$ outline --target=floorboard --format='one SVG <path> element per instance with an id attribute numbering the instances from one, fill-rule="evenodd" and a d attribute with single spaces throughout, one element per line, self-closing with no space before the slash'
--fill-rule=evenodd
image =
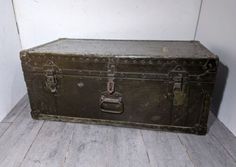
<path id="1" fill-rule="evenodd" d="M 186 147 L 181 144 L 177 135 L 177 134 L 173 133 L 163 132 L 149 131 L 145 130 L 147 131 L 142 130 L 141 132 L 143 137 L 144 143 L 146 147 L 147 151 L 150 161 L 151 166 L 154 167 L 164 167 L 168 166 L 173 167 L 194 167 L 194 165 L 191 161 L 186 151 Z"/>
<path id="2" fill-rule="evenodd" d="M 45 121 L 45 122 L 39 133 L 37 138 L 28 152 L 21 166 L 24 167 L 60 167 L 64 163 L 67 151 L 68 148 L 71 140 L 74 128 L 74 124 L 59 122 L 51 122 Z"/>
<path id="3" fill-rule="evenodd" d="M 1 123 L 0 121 L 0 138 L 2 136 L 11 124 L 12 123 Z"/>
<path id="4" fill-rule="evenodd" d="M 143 143 L 142 137 L 138 129 L 132 129 L 115 127 L 103 126 L 87 125 L 77 124 L 75 130 L 69 150 L 65 163 L 64 167 L 91 167 L 95 166 L 98 167 L 149 167 L 150 165 L 149 159 L 146 153 L 146 149 Z"/>
<path id="5" fill-rule="evenodd" d="M 220 143 L 213 137 L 212 137 L 210 133 L 209 133 L 205 136 L 201 136 L 186 134 L 178 134 L 180 140 L 182 144 L 186 147 L 188 155 L 194 164 L 195 167 L 204 167 L 202 166 L 211 167 L 234 167 L 236 166 L 236 162 L 234 160 L 228 153 Z"/>
<path id="6" fill-rule="evenodd" d="M 236 138 L 224 125 L 224 124 L 215 118 L 213 119 L 215 120 L 210 128 L 209 132 L 220 144 L 221 145 L 225 148 L 235 161 L 236 161 Z M 211 117 L 215 117 L 212 113 L 211 116 Z"/>
<path id="7" fill-rule="evenodd" d="M 27 106 L 28 104 L 29 106 L 28 95 L 25 95 L 13 108 L 9 113 L 1 122 L 14 122 L 15 119 L 16 121 L 16 118 L 21 114 L 21 110 L 22 112 Z"/>
<path id="8" fill-rule="evenodd" d="M 0 142 L 0 166 L 3 167 L 19 167 L 23 160 L 32 143 L 36 137 L 41 127 L 42 127 L 43 121 L 36 121 L 31 118 L 29 114 L 30 110 L 28 106 L 24 111 L 22 111 L 20 115 L 17 118 L 2 136 L 1 135 Z"/>

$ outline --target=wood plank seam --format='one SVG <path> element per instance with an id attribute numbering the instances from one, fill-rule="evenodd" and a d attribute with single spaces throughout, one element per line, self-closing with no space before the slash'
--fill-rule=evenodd
<path id="1" fill-rule="evenodd" d="M 20 112 L 19 110 L 17 116 L 11 121 L 6 121 L 3 123 L 11 123 L 15 122 L 16 119 L 20 116 L 21 112 L 22 111 L 27 108 L 29 104 L 26 102 L 26 104 L 24 104 L 23 108 L 21 108 Z"/>
<path id="2" fill-rule="evenodd" d="M 217 142 L 219 145 L 221 144 L 215 137 L 214 138 L 212 134 L 213 133 L 209 134 L 210 139 Z M 228 153 L 228 149 L 227 151 L 223 145 L 221 145 L 222 147 L 228 155 L 230 158 L 232 158 L 232 159 L 235 164 L 236 162 L 234 159 L 234 158 L 231 157 L 230 153 L 229 155 Z M 219 150 L 218 146 L 217 149 Z"/>
<path id="3" fill-rule="evenodd" d="M 214 136 L 217 141 L 223 146 L 225 151 L 228 151 L 229 155 L 230 153 L 232 157 L 235 161 L 236 157 L 236 137 L 218 118 L 211 112 L 209 116 L 208 127 L 209 125 L 209 133 L 213 136 Z"/>
<path id="4" fill-rule="evenodd" d="M 74 136 L 75 131 L 75 127 L 74 125 L 73 131 L 72 135 L 71 133 L 70 141 L 66 150 L 66 152 L 64 160 L 62 167 L 64 167 L 69 153 L 70 147 L 71 143 L 72 145 L 72 140 Z"/>
<path id="5" fill-rule="evenodd" d="M 0 124 L 10 124 L 8 126 L 0 136 L 0 139 L 2 137 L 12 124 L 13 123 L 10 123 L 0 122 Z"/>
<path id="6" fill-rule="evenodd" d="M 24 109 L 28 107 L 28 105 L 30 105 L 28 100 L 27 99 L 29 98 L 25 97 L 28 95 L 26 95 L 22 97 L 23 98 L 19 100 L 19 101 L 11 110 L 7 115 L 1 122 L 2 123 L 11 123 L 15 121 L 19 116 Z M 5 121 L 5 120 L 8 116 L 14 112 L 16 112 L 16 109 L 19 105 L 20 107 L 20 109 L 19 109 L 20 111 L 17 111 L 17 115 L 15 117 L 12 121 Z M 22 106 L 23 104 L 23 107 L 20 106 Z"/>
<path id="7" fill-rule="evenodd" d="M 191 158 L 191 157 L 186 146 L 182 141 L 179 136 L 179 134 L 177 134 L 177 136 L 181 145 L 185 148 L 185 151 L 189 158 L 194 167 L 196 167 L 196 166 Z"/>
<path id="8" fill-rule="evenodd" d="M 22 164 L 27 156 L 27 155 L 31 148 L 38 136 L 45 122 L 44 120 L 40 128 L 37 133 L 37 136 L 36 134 L 33 140 L 25 154 L 23 159 L 19 165 L 18 167 L 21 167 L 22 165 Z"/>
<path id="9" fill-rule="evenodd" d="M 151 166 L 150 157 L 146 146 L 144 140 L 142 130 L 140 130 L 140 132 L 143 144 L 145 148 L 145 150 L 147 157 L 149 165 Z"/>
<path id="10" fill-rule="evenodd" d="M 31 119 L 29 112 L 30 108 L 29 107 L 22 111 L 17 119 L 12 124 L 2 137 L 0 139 L 0 157 L 1 161 L 0 162 L 0 166 L 18 167 L 24 157 L 25 154 L 29 148 L 32 143 L 33 139 L 34 139 L 43 123 L 43 121 L 36 121 Z M 12 114 L 9 116 L 13 116 L 15 118 L 16 114 Z M 11 117 L 10 120 L 12 120 Z"/>
<path id="11" fill-rule="evenodd" d="M 216 136 L 212 133 L 211 133 L 210 137 L 215 139 L 217 142 L 221 144 L 221 145 L 227 153 L 233 160 L 236 164 L 236 159 L 228 150 L 224 145 L 224 144 L 221 143 L 220 140 L 218 140 Z"/>

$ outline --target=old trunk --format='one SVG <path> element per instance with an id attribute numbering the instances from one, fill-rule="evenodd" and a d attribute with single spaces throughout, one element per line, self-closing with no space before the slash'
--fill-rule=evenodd
<path id="1" fill-rule="evenodd" d="M 34 48 L 27 50 L 21 52 L 22 65 L 27 86 L 32 110 L 32 117 L 38 119 L 46 119 L 76 122 L 85 122 L 114 125 L 121 125 L 178 131 L 200 134 L 205 134 L 207 130 L 207 121 L 210 101 L 213 89 L 218 62 L 218 58 L 196 41 L 127 41 L 105 40 L 87 40 L 62 39 Z"/>

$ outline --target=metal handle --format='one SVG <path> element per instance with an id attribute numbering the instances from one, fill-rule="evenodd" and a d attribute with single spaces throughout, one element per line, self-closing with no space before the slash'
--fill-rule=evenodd
<path id="1" fill-rule="evenodd" d="M 121 97 L 109 97 L 101 96 L 100 108 L 102 112 L 116 114 L 120 114 L 124 112 L 124 108 L 123 104 L 122 99 Z"/>

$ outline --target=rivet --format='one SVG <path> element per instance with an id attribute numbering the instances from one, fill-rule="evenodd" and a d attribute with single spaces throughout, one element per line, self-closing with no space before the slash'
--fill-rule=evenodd
<path id="1" fill-rule="evenodd" d="M 181 70 L 181 67 L 177 67 L 177 70 Z"/>
<path id="2" fill-rule="evenodd" d="M 77 82 L 77 86 L 81 88 L 82 86 L 83 88 L 84 84 L 83 82 L 79 82 L 78 84 Z"/>
<path id="3" fill-rule="evenodd" d="M 97 58 L 93 61 L 95 62 L 98 62 L 99 60 Z"/>
<path id="4" fill-rule="evenodd" d="M 142 74 L 142 78 L 145 78 L 145 74 Z"/>

